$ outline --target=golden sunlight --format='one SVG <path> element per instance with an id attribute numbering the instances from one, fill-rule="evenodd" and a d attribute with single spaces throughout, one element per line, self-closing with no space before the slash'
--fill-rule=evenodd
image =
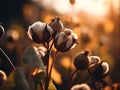
<path id="1" fill-rule="evenodd" d="M 62 84 L 62 77 L 60 73 L 53 67 L 52 70 L 51 78 L 58 84 Z"/>
<path id="2" fill-rule="evenodd" d="M 47 9 L 55 10 L 57 12 L 61 14 L 64 14 L 72 12 L 73 10 L 77 13 L 80 13 L 82 10 L 82 12 L 84 11 L 86 13 L 97 16 L 103 16 L 107 14 L 109 10 L 111 4 L 113 4 L 114 9 L 117 10 L 118 10 L 119 4 L 118 5 L 119 1 L 120 0 L 74 0 L 74 4 L 72 4 L 70 0 L 31 0 L 34 2 L 38 3 L 43 6 Z"/>
<path id="3" fill-rule="evenodd" d="M 72 68 L 72 61 L 71 63 L 72 60 L 68 57 L 63 57 L 60 62 L 60 63 L 64 68 L 69 69 L 71 66 Z"/>
<path id="4" fill-rule="evenodd" d="M 83 11 L 90 14 L 97 16 L 104 16 L 106 14 L 108 7 L 108 5 L 106 4 L 104 4 L 103 0 L 94 0 L 96 1 L 92 0 L 76 0 L 75 7 L 76 12 L 81 11 Z"/>

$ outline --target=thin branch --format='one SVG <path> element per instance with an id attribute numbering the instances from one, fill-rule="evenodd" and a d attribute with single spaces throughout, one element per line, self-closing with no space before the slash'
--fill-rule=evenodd
<path id="1" fill-rule="evenodd" d="M 59 51 L 57 50 L 53 58 L 53 60 L 51 64 L 50 70 L 48 78 L 48 86 L 50 81 L 52 70 L 53 67 L 57 54 Z"/>
<path id="2" fill-rule="evenodd" d="M 71 73 L 69 78 L 68 85 L 68 90 L 70 90 L 70 89 L 72 85 L 72 81 L 74 74 L 79 70 L 77 69 Z"/>
<path id="3" fill-rule="evenodd" d="M 49 49 L 50 50 L 51 50 L 54 43 L 55 39 L 53 39 L 52 43 Z"/>
<path id="4" fill-rule="evenodd" d="M 49 63 L 50 51 L 48 50 L 47 52 L 48 56 L 47 54 L 48 59 L 46 67 L 46 77 L 45 86 L 45 90 L 48 90 L 49 83 L 48 79 L 49 75 L 48 73 L 49 69 Z"/>
<path id="5" fill-rule="evenodd" d="M 14 65 L 13 64 L 10 59 L 0 47 L 0 51 L 5 58 L 10 64 L 12 66 L 13 70 L 16 70 Z"/>

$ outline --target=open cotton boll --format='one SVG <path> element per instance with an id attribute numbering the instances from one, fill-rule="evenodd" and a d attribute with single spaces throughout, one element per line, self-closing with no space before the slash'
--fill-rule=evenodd
<path id="1" fill-rule="evenodd" d="M 64 32 L 59 32 L 61 33 L 58 33 L 55 39 L 57 39 L 57 40 L 56 44 L 59 45 L 64 41 L 65 41 L 65 38 L 64 37 L 66 36 Z M 59 38 L 58 39 L 58 37 L 59 37 Z"/>
<path id="2" fill-rule="evenodd" d="M 100 80 L 106 77 L 109 73 L 109 66 L 107 62 L 100 61 L 102 62 L 99 63 L 95 63 L 90 65 L 88 69 L 88 71 L 90 74 L 90 75 L 96 79 Z"/>
<path id="3" fill-rule="evenodd" d="M 100 63 L 101 61 L 100 57 L 96 56 L 89 56 L 89 60 L 90 64 L 89 62 L 90 65 L 96 63 Z"/>
<path id="4" fill-rule="evenodd" d="M 72 46 L 75 46 L 76 43 L 76 40 L 77 40 L 77 35 L 75 35 L 75 33 L 70 29 L 65 28 L 65 29 L 57 34 L 55 38 L 55 42 L 54 42 L 54 45 L 55 47 L 58 51 L 65 52 L 69 50 L 72 48 Z M 74 36 L 76 37 L 74 38 Z M 76 39 L 76 40 L 75 40 Z"/>
<path id="5" fill-rule="evenodd" d="M 72 35 L 73 39 L 77 40 L 78 38 L 78 36 L 74 33 L 72 33 Z"/>
<path id="6" fill-rule="evenodd" d="M 34 23 L 30 26 L 29 26 L 28 30 L 28 34 L 29 38 L 35 42 L 36 43 L 41 43 L 49 41 L 52 37 L 53 33 L 53 29 L 48 25 L 45 23 L 43 23 L 39 21 Z"/>
<path id="7" fill-rule="evenodd" d="M 73 38 L 69 36 L 66 43 L 66 48 L 68 48 L 72 46 L 73 44 Z"/>
<path id="8" fill-rule="evenodd" d="M 35 34 L 41 38 L 42 38 L 42 35 L 43 33 L 40 32 L 43 32 L 44 29 L 45 28 L 45 23 L 40 22 L 40 21 L 36 22 L 30 26 L 29 26 L 29 28 L 28 28 L 28 36 L 29 36 L 29 38 L 33 40 L 32 36 Z M 34 31 L 36 31 L 34 32 Z M 41 37 L 40 36 L 41 36 Z"/>
<path id="9" fill-rule="evenodd" d="M 103 73 L 105 76 L 108 72 L 109 74 L 109 66 L 107 62 L 103 62 L 102 65 L 103 69 Z"/>

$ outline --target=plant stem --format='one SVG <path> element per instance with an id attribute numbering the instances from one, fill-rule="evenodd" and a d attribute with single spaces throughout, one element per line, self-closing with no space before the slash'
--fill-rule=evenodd
<path id="1" fill-rule="evenodd" d="M 51 50 L 54 43 L 55 39 L 53 39 L 52 43 L 49 49 L 50 50 Z"/>
<path id="2" fill-rule="evenodd" d="M 49 68 L 48 66 L 48 70 L 50 70 L 48 74 L 47 81 L 47 85 L 45 86 L 47 86 L 45 90 L 48 90 L 48 88 L 51 76 L 53 66 L 58 52 L 57 50 L 53 58 L 53 61 L 52 61 L 50 69 Z"/>
<path id="3" fill-rule="evenodd" d="M 72 81 L 74 74 L 79 70 L 77 69 L 71 73 L 70 74 L 69 80 L 68 83 L 68 90 L 70 90 L 72 83 Z"/>
<path id="4" fill-rule="evenodd" d="M 49 48 L 49 43 L 47 44 L 48 48 L 47 46 L 47 52 L 49 53 L 48 60 L 46 67 L 46 72 L 47 72 L 46 76 L 45 89 L 46 90 L 48 90 L 50 80 L 52 69 L 53 64 L 55 60 L 56 55 L 58 51 L 56 53 L 53 59 L 53 61 L 51 65 L 51 67 L 49 67 L 49 59 L 51 50 L 54 43 L 55 39 L 53 39 L 52 43 Z M 49 69 L 49 68 L 50 68 L 51 69 Z M 50 70 L 50 73 L 49 71 Z"/>
<path id="5" fill-rule="evenodd" d="M 51 76 L 52 70 L 52 68 L 54 64 L 57 54 L 59 51 L 57 50 L 53 58 L 53 60 L 51 64 L 49 75 L 49 81 Z"/>
<path id="6" fill-rule="evenodd" d="M 0 47 L 0 51 L 5 58 L 10 64 L 12 66 L 13 70 L 15 70 L 15 66 L 13 64 L 10 59 Z"/>
<path id="7" fill-rule="evenodd" d="M 50 51 L 48 49 L 47 53 L 48 55 L 47 56 L 48 62 L 47 60 L 46 71 L 46 77 L 45 86 L 45 90 L 48 90 L 48 83 L 49 85 L 48 79 L 49 73 L 48 75 L 49 65 L 49 61 Z"/>

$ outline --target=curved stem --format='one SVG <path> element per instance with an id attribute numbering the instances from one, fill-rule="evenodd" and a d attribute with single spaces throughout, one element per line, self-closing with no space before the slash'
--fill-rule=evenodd
<path id="1" fill-rule="evenodd" d="M 68 85 L 68 90 L 70 90 L 72 83 L 72 81 L 74 74 L 79 70 L 77 69 L 71 73 L 69 78 Z"/>
<path id="2" fill-rule="evenodd" d="M 10 64 L 12 66 L 13 70 L 15 70 L 15 66 L 13 64 L 10 59 L 0 47 L 0 51 L 2 54 Z"/>
<path id="3" fill-rule="evenodd" d="M 49 67 L 49 56 L 48 57 L 47 65 L 46 65 L 46 72 L 48 73 L 46 74 L 45 90 L 48 90 L 48 87 L 49 87 L 49 81 L 50 81 L 51 73 L 52 72 L 52 68 L 55 60 L 55 57 L 56 57 L 58 51 L 55 53 L 55 56 L 53 57 L 53 60 L 51 65 L 51 67 Z M 50 56 L 50 52 L 54 43 L 55 39 L 53 39 L 52 43 L 49 48 L 49 43 L 48 42 L 46 46 L 47 46 L 47 51 L 49 53 Z M 50 70 L 50 72 L 49 71 Z M 49 68 L 50 68 L 50 69 Z"/>

